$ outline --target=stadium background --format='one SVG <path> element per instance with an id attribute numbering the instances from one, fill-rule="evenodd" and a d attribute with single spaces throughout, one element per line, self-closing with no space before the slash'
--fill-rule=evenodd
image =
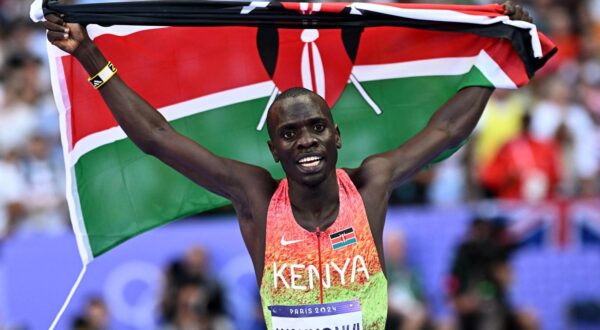
<path id="1" fill-rule="evenodd" d="M 520 2 L 529 10 L 539 28 L 556 43 L 560 51 L 530 85 L 520 91 L 497 91 L 469 144 L 449 160 L 419 173 L 414 179 L 393 193 L 386 229 L 386 249 L 390 281 L 390 305 L 396 329 L 453 329 L 462 310 L 480 310 L 493 325 L 504 308 L 541 329 L 600 329 L 600 129 L 600 0 L 532 0 Z M 58 119 L 52 98 L 46 61 L 44 31 L 28 21 L 29 0 L 0 0 L 0 242 L 0 329 L 46 329 L 79 273 L 80 263 L 68 220 L 64 195 L 64 174 L 58 135 Z M 129 242 L 93 262 L 58 329 L 177 329 L 186 324 L 192 329 L 262 329 L 259 302 L 252 269 L 231 210 L 226 208 L 161 227 Z M 552 163 L 541 176 L 522 160 L 532 157 L 528 148 L 510 148 L 523 138 L 522 115 L 531 118 L 530 135 L 541 144 L 551 146 Z M 511 203 L 497 198 L 512 194 L 494 183 L 512 178 L 518 187 L 534 187 Z M 447 3 L 489 3 L 485 1 L 437 1 Z M 481 256 L 477 251 L 495 251 Z"/>

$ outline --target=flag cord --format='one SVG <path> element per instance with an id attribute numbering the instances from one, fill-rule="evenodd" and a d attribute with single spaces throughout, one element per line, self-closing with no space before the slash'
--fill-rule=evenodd
<path id="1" fill-rule="evenodd" d="M 56 326 L 70 302 L 82 279 L 86 271 L 87 267 L 88 266 L 84 264 L 82 268 L 76 281 L 72 287 L 69 293 L 60 310 L 52 323 L 49 328 L 49 330 L 53 330 Z"/>

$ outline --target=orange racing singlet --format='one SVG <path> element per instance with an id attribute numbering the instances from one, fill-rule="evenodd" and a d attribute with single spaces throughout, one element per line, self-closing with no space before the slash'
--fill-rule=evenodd
<path id="1" fill-rule="evenodd" d="M 336 173 L 339 187 L 339 213 L 334 223 L 324 231 L 310 232 L 300 226 L 294 219 L 288 194 L 288 183 L 286 178 L 281 181 L 270 202 L 267 216 L 265 261 L 260 290 L 262 305 L 266 323 L 269 330 L 288 329 L 300 330 L 311 329 L 384 329 L 387 315 L 387 281 L 381 267 L 361 196 L 345 171 L 338 169 Z"/>

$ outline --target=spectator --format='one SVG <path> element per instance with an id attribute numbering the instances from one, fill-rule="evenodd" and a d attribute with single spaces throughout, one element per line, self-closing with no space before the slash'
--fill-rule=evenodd
<path id="1" fill-rule="evenodd" d="M 494 158 L 482 171 L 482 183 L 499 198 L 516 199 L 522 199 L 530 201 L 537 201 L 554 197 L 560 177 L 561 168 L 558 142 L 554 140 L 537 140 L 530 134 L 530 117 L 526 114 L 523 118 L 523 126 L 525 130 L 521 135 L 505 144 Z"/>
<path id="2" fill-rule="evenodd" d="M 451 273 L 448 285 L 451 302 L 457 314 L 458 329 L 465 330 L 477 330 L 481 329 L 492 330 L 532 330 L 538 328 L 535 318 L 531 315 L 513 308 L 508 300 L 508 293 L 512 280 L 512 271 L 509 259 L 516 246 L 510 239 L 506 229 L 498 219 L 495 223 L 481 219 L 475 219 L 470 227 L 466 238 L 459 246 L 451 268 Z"/>
<path id="3" fill-rule="evenodd" d="M 469 171 L 465 166 L 465 156 L 470 148 L 470 146 L 465 146 L 465 148 L 458 151 L 450 157 L 434 167 L 430 185 L 428 187 L 428 202 L 434 205 L 456 205 L 471 197 L 469 184 Z"/>
<path id="4" fill-rule="evenodd" d="M 431 329 L 431 324 L 429 324 L 429 314 L 425 302 L 425 298 L 418 277 L 408 264 L 406 242 L 403 232 L 396 231 L 389 234 L 385 242 L 386 261 L 386 265 L 388 284 L 388 297 L 389 301 L 388 308 L 389 315 L 388 326 L 385 328 L 396 330 L 418 330 Z"/>
<path id="5" fill-rule="evenodd" d="M 11 233 L 17 225 L 18 221 L 22 216 L 24 212 L 24 206 L 22 202 L 22 197 L 24 194 L 24 190 L 25 184 L 19 174 L 16 164 L 16 158 L 14 154 L 0 158 L 0 182 L 0 239 L 3 239 Z"/>
<path id="6" fill-rule="evenodd" d="M 218 330 L 231 328 L 229 319 L 225 313 L 224 294 L 218 281 L 210 274 L 205 250 L 200 247 L 193 247 L 186 252 L 182 260 L 177 260 L 170 264 L 166 273 L 166 284 L 161 307 L 166 329 L 214 329 Z"/>
<path id="7" fill-rule="evenodd" d="M 590 156 L 595 154 L 597 148 L 595 136 L 597 128 L 589 114 L 582 106 L 573 102 L 573 93 L 565 82 L 558 78 L 554 78 L 546 81 L 547 98 L 537 104 L 534 108 L 532 114 L 532 135 L 536 140 L 549 141 L 556 138 L 560 128 L 564 127 L 567 139 L 563 136 L 562 141 L 564 146 L 563 151 L 563 158 L 567 166 L 563 167 L 566 171 L 563 175 L 567 180 L 562 183 L 562 191 L 569 196 L 577 195 L 578 192 L 585 183 L 594 180 L 598 169 L 598 160 Z"/>
<path id="8" fill-rule="evenodd" d="M 66 221 L 67 217 L 66 202 L 62 193 L 64 189 L 64 168 L 61 162 L 52 157 L 49 141 L 39 136 L 33 136 L 28 143 L 26 155 L 21 163 L 20 170 L 25 182 L 27 193 L 26 215 L 21 224 L 20 231 L 25 232 L 61 233 L 68 229 Z"/>
<path id="9" fill-rule="evenodd" d="M 25 146 L 28 139 L 33 135 L 34 131 L 38 124 L 33 104 L 37 96 L 35 92 L 29 84 L 32 68 L 33 66 L 37 66 L 37 60 L 25 54 L 13 54 L 7 61 L 4 72 L 5 81 L 4 88 L 4 103 L 0 108 L 0 153 L 5 153 L 16 150 Z"/>
<path id="10" fill-rule="evenodd" d="M 81 316 L 77 316 L 73 322 L 72 329 L 75 330 L 109 330 L 109 313 L 108 308 L 106 304 L 102 298 L 97 297 L 93 297 L 89 299 Z"/>
<path id="11" fill-rule="evenodd" d="M 549 63 L 551 68 L 561 69 L 560 67 L 569 63 L 569 62 L 577 60 L 578 57 L 582 48 L 581 37 L 572 17 L 571 13 L 561 6 L 553 5 L 544 13 L 545 15 L 544 20 L 548 28 L 547 33 L 560 50 L 556 55 L 554 59 Z"/>
<path id="12" fill-rule="evenodd" d="M 522 130 L 522 118 L 526 110 L 526 100 L 521 94 L 507 90 L 498 89 L 488 103 L 483 115 L 477 127 L 475 145 L 474 156 L 477 168 L 482 168 L 496 155 L 498 151 L 505 143 L 519 135 Z"/>

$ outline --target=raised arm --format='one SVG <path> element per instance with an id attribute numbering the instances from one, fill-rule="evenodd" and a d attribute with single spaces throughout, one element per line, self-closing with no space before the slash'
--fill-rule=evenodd
<path id="1" fill-rule="evenodd" d="M 483 87 L 468 87 L 463 89 L 436 111 L 424 129 L 411 139 L 394 150 L 372 156 L 366 159 L 355 173 L 355 181 L 363 188 L 375 190 L 375 195 L 382 190 L 388 192 L 413 175 L 444 151 L 457 146 L 468 137 L 477 123 L 494 89 Z M 513 20 L 533 21 L 528 13 L 511 1 L 502 4 L 506 14 Z"/>
<path id="2" fill-rule="evenodd" d="M 457 146 L 468 137 L 477 123 L 494 89 L 484 87 L 470 87 L 463 89 L 436 111 L 424 129 L 408 141 L 395 149 L 369 157 L 363 162 L 359 170 L 361 180 L 359 182 L 376 184 L 387 190 L 391 190 L 410 177 L 444 151 Z"/>
<path id="3" fill-rule="evenodd" d="M 176 132 L 161 114 L 122 81 L 119 76 L 115 75 L 98 89 L 119 124 L 130 139 L 144 152 L 153 155 L 203 187 L 235 202 L 241 202 L 247 199 L 248 189 L 256 189 L 265 185 L 273 185 L 273 180 L 268 172 L 261 168 L 217 156 L 194 141 Z M 55 15 L 47 15 L 44 25 L 48 31 L 48 39 L 52 44 L 76 57 L 90 76 L 94 76 L 107 65 L 107 60 L 89 37 L 85 29 L 80 24 L 65 24 L 61 18 Z"/>

